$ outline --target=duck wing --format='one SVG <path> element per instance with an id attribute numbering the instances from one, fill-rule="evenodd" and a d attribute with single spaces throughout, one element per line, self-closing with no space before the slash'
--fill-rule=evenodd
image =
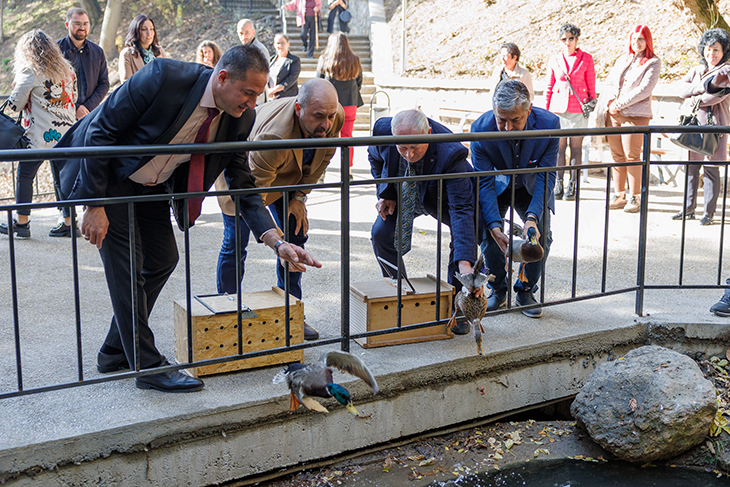
<path id="1" fill-rule="evenodd" d="M 377 394 L 379 389 L 376 380 L 365 364 L 361 360 L 355 356 L 346 352 L 331 351 L 321 356 L 320 361 L 328 367 L 333 367 L 343 372 L 359 378 L 369 385 L 373 389 L 373 394 Z"/>

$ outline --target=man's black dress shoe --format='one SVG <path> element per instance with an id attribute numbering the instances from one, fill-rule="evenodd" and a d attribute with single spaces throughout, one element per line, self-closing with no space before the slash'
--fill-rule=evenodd
<path id="1" fill-rule="evenodd" d="M 139 377 L 135 379 L 135 384 L 138 389 L 152 389 L 164 392 L 177 393 L 194 392 L 203 389 L 204 385 L 202 380 L 192 377 L 180 371 L 167 372 Z M 164 358 L 162 362 L 158 367 L 166 366 L 170 363 Z"/>
<path id="2" fill-rule="evenodd" d="M 319 335 L 318 331 L 309 325 L 305 322 L 304 323 L 304 340 L 310 341 L 319 339 Z"/>
<path id="3" fill-rule="evenodd" d="M 97 360 L 97 370 L 101 373 L 106 373 L 119 371 L 128 369 L 130 368 L 128 362 L 124 353 L 114 354 L 110 354 L 99 352 Z"/>
<path id="4" fill-rule="evenodd" d="M 496 291 L 492 289 L 490 294 L 487 299 L 487 311 L 492 311 L 506 307 L 507 303 L 507 291 Z"/>
<path id="5" fill-rule="evenodd" d="M 725 317 L 730 317 L 730 299 L 724 295 L 719 302 L 713 305 L 710 309 L 712 313 L 718 316 Z"/>

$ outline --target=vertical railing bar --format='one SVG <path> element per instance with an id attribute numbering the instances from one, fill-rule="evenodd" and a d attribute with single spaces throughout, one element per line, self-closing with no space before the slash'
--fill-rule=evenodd
<path id="1" fill-rule="evenodd" d="M 290 267 L 289 262 L 282 259 L 281 260 L 284 265 L 283 282 L 284 280 L 284 305 L 285 332 L 290 320 L 290 291 Z M 289 202 L 290 196 L 290 191 L 282 191 L 282 217 L 281 219 L 282 229 L 284 233 L 284 241 L 289 242 L 291 237 L 290 232 Z M 287 346 L 290 346 L 289 337 L 289 333 L 286 334 Z"/>
<path id="2" fill-rule="evenodd" d="M 680 240 L 680 255 L 678 281 L 678 285 L 682 287 L 683 279 L 683 275 L 685 247 L 686 227 L 686 206 L 688 183 L 688 174 L 689 164 L 685 164 L 685 180 L 681 210 L 683 216 L 682 219 L 681 235 Z"/>
<path id="3" fill-rule="evenodd" d="M 12 292 L 13 319 L 14 327 L 14 334 L 16 361 L 16 367 L 18 387 L 18 391 L 23 391 L 22 365 L 19 322 L 18 295 L 17 284 L 16 259 L 14 241 L 14 230 L 12 214 L 12 210 L 7 210 L 9 246 L 10 269 Z"/>
<path id="4" fill-rule="evenodd" d="M 82 347 L 80 309 L 80 300 L 79 277 L 78 267 L 79 263 L 78 258 L 78 244 L 76 236 L 77 221 L 76 216 L 76 210 L 75 206 L 70 206 L 71 220 L 71 236 L 72 268 L 73 292 L 75 319 L 77 355 L 78 378 L 79 382 L 84 380 L 83 368 Z"/>
<path id="5" fill-rule="evenodd" d="M 242 250 L 241 249 L 242 242 L 240 240 L 241 221 L 240 208 L 240 195 L 236 193 L 233 197 L 235 210 L 234 215 L 235 221 L 234 225 L 235 237 L 234 242 L 235 248 L 236 270 L 236 291 L 237 313 L 237 350 L 239 355 L 243 354 L 242 313 L 242 288 L 241 286 L 243 270 L 241 259 Z M 289 345 L 288 328 L 287 331 L 286 345 Z"/>
<path id="6" fill-rule="evenodd" d="M 346 352 L 350 352 L 350 266 L 351 262 L 350 255 L 350 187 L 349 172 L 350 168 L 349 151 L 349 146 L 340 146 L 341 160 L 341 165 L 340 172 L 342 188 L 341 205 L 341 251 L 343 258 L 341 273 L 341 330 L 342 344 L 341 349 Z"/>
<path id="7" fill-rule="evenodd" d="M 580 196 L 581 178 L 576 176 L 575 181 L 576 190 L 574 217 L 574 225 L 573 246 L 571 288 L 571 297 L 575 299 L 577 292 L 577 265 L 578 249 L 579 233 L 580 201 Z M 572 152 L 571 157 L 572 159 Z"/>
<path id="8" fill-rule="evenodd" d="M 613 167 L 608 167 L 606 170 L 606 202 L 604 212 L 604 236 L 602 260 L 601 283 L 601 291 L 603 294 L 606 290 L 607 272 L 608 233 L 609 229 L 609 225 L 611 185 L 611 180 Z"/>
<path id="9" fill-rule="evenodd" d="M 141 371 L 141 358 L 139 338 L 139 333 L 138 312 L 139 307 L 138 303 L 137 282 L 136 276 L 137 268 L 136 255 L 135 214 L 134 203 L 127 203 L 128 210 L 130 266 L 130 273 L 131 311 L 134 342 L 134 361 L 135 371 Z M 188 316 L 190 316 L 190 295 L 188 291 Z M 186 271 L 190 262 L 186 260 Z M 188 253 L 186 247 L 186 258 Z M 188 218 L 186 210 L 186 218 Z M 187 229 L 186 231 L 186 239 L 187 237 Z"/>
<path id="10" fill-rule="evenodd" d="M 728 166 L 727 161 L 724 165 L 725 170 L 724 174 L 723 187 L 723 198 L 721 218 L 720 234 L 719 251 L 718 264 L 718 268 L 717 285 L 721 285 L 722 281 L 722 265 L 723 257 L 724 235 L 724 225 L 726 212 L 727 192 L 728 170 Z"/>
<path id="11" fill-rule="evenodd" d="M 640 214 L 639 252 L 637 266 L 637 284 L 638 288 L 636 292 L 636 306 L 635 311 L 638 316 L 643 316 L 644 288 L 645 282 L 646 259 L 648 216 L 648 201 L 650 170 L 650 133 L 648 127 L 643 135 L 643 173 L 641 189 Z"/>
<path id="12" fill-rule="evenodd" d="M 183 201 L 184 229 L 184 244 L 185 250 L 184 255 L 186 283 L 186 302 L 187 314 L 186 318 L 187 350 L 187 359 L 188 363 L 193 363 L 193 343 L 192 320 L 192 299 L 190 285 L 190 275 L 189 240 L 189 199 L 185 198 Z"/>
<path id="13" fill-rule="evenodd" d="M 550 175 L 555 173 L 553 171 L 543 172 L 545 178 L 543 196 L 543 215 L 539 215 L 540 221 L 540 238 L 541 244 L 545 249 L 547 237 L 546 233 L 547 225 L 547 217 L 550 211 L 548 206 L 549 200 L 549 185 Z M 546 256 L 541 261 L 540 294 L 540 302 L 545 303 L 545 282 Z"/>
<path id="14" fill-rule="evenodd" d="M 515 222 L 515 208 L 516 179 L 518 175 L 510 175 L 510 188 L 511 192 L 510 213 L 510 228 L 508 237 L 507 261 L 508 265 L 507 274 L 508 278 L 507 280 L 508 284 L 507 289 L 507 308 L 511 310 L 512 296 L 512 287 L 513 265 L 512 249 L 513 243 L 513 237 Z"/>
<path id="15" fill-rule="evenodd" d="M 438 180 L 437 203 L 437 241 L 436 264 L 436 312 L 435 321 L 439 321 L 441 316 L 440 313 L 441 269 L 442 261 L 441 255 L 442 241 L 442 209 L 443 187 L 443 179 L 439 178 Z M 447 276 L 447 281 L 451 276 Z"/>
<path id="16" fill-rule="evenodd" d="M 397 300 L 396 305 L 396 327 L 401 328 L 401 312 L 402 290 L 403 256 L 402 252 L 403 248 L 402 222 L 403 222 L 403 183 L 398 183 L 397 200 L 398 215 L 397 222 L 397 252 L 398 260 L 397 264 L 396 295 Z"/>

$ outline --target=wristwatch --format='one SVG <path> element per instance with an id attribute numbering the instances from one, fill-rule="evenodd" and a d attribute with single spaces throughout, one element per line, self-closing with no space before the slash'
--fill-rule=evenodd
<path id="1" fill-rule="evenodd" d="M 307 199 L 307 195 L 305 194 L 301 194 L 295 193 L 293 197 L 290 199 L 299 201 L 303 203 L 306 203 Z"/>

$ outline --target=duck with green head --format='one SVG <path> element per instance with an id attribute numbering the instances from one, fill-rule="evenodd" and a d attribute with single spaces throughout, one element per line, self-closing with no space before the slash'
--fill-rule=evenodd
<path id="1" fill-rule="evenodd" d="M 344 387 L 333 382 L 333 372 L 332 367 L 361 379 L 372 388 L 374 395 L 379 391 L 375 378 L 362 361 L 358 358 L 346 352 L 332 351 L 322 354 L 318 363 L 308 364 L 293 363 L 282 372 L 278 373 L 273 379 L 273 384 L 287 383 L 290 390 L 290 411 L 294 411 L 302 404 L 308 409 L 325 413 L 329 411 L 317 401 L 313 397 L 326 398 L 333 398 L 348 409 L 353 415 L 359 416 L 358 412 L 353 405 L 351 395 Z"/>

